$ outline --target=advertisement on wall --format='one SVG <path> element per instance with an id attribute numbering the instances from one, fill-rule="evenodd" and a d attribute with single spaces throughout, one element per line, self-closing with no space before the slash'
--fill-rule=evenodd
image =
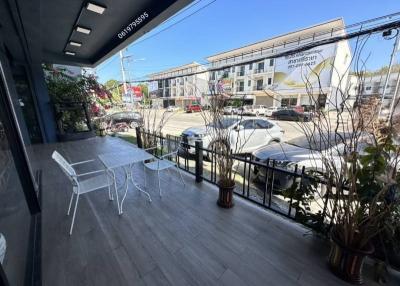
<path id="1" fill-rule="evenodd" d="M 299 93 L 306 93 L 306 87 L 316 89 L 330 87 L 331 75 L 335 57 L 336 47 L 335 43 L 329 45 L 321 46 L 305 51 L 282 57 L 276 59 L 276 63 L 274 75 L 274 81 L 273 90 L 292 90 Z"/>

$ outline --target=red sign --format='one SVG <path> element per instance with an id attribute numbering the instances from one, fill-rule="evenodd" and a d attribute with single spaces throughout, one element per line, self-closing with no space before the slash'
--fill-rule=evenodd
<path id="1" fill-rule="evenodd" d="M 137 97 L 141 97 L 143 96 L 141 87 L 139 86 L 132 86 L 131 88 L 132 94 L 133 94 Z"/>

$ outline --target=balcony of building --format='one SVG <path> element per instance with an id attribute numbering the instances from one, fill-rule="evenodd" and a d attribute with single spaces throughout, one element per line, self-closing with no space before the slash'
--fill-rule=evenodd
<path id="1" fill-rule="evenodd" d="M 178 176 L 170 176 L 168 172 L 161 175 L 163 197 L 159 198 L 156 183 L 156 174 L 148 174 L 148 190 L 152 198 L 151 203 L 133 187 L 129 187 L 122 215 L 118 215 L 116 202 L 108 199 L 107 191 L 90 193 L 84 196 L 79 205 L 74 232 L 69 236 L 70 217 L 66 215 L 71 187 L 67 178 L 51 158 L 52 151 L 57 150 L 71 161 L 96 159 L 99 154 L 131 151 L 137 147 L 118 138 L 106 137 L 74 142 L 34 146 L 35 168 L 42 169 L 43 285 L 196 285 L 348 285 L 333 275 L 326 266 L 327 242 L 312 235 L 306 235 L 309 230 L 239 198 L 235 196 L 235 206 L 231 209 L 223 209 L 216 206 L 217 188 L 209 183 L 195 183 L 193 175 L 183 174 L 187 186 L 182 185 Z M 143 186 L 143 167 L 139 163 L 134 169 L 134 179 Z M 370 280 L 372 273 L 368 265 L 365 273 Z M 123 181 L 122 174 L 116 180 Z"/>

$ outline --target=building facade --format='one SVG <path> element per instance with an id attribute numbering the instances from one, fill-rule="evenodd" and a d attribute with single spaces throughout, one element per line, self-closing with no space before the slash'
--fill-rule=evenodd
<path id="1" fill-rule="evenodd" d="M 153 106 L 167 107 L 168 106 L 178 106 L 182 108 L 194 102 L 199 103 L 203 105 L 207 104 L 208 82 L 208 72 L 206 68 L 197 62 L 192 62 L 192 63 L 170 69 L 149 75 L 150 80 L 149 93 L 152 100 Z"/>
<path id="2" fill-rule="evenodd" d="M 341 18 L 324 23 L 239 48 L 214 55 L 207 58 L 210 63 L 209 73 L 210 87 L 209 95 L 219 88 L 231 96 L 231 98 L 244 100 L 246 104 L 257 104 L 269 106 L 318 106 L 324 108 L 333 109 L 340 104 L 338 94 L 344 90 L 348 72 L 347 68 L 351 60 L 351 52 L 347 40 L 314 48 L 293 54 L 279 55 L 302 45 L 344 34 L 344 23 Z"/>
<path id="3" fill-rule="evenodd" d="M 379 72 L 375 72 L 363 76 L 355 75 L 356 74 L 349 75 L 348 80 L 347 88 L 349 96 L 355 100 L 357 96 L 362 99 L 366 99 L 370 97 L 375 97 L 382 98 L 382 108 L 388 110 L 393 100 L 398 97 L 400 86 L 399 87 L 400 74 L 398 71 L 394 71 L 389 74 L 386 70 Z M 388 80 L 386 90 L 384 90 L 386 80 Z"/>

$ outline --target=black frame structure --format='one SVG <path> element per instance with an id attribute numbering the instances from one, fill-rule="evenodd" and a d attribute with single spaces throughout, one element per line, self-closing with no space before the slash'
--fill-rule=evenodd
<path id="1" fill-rule="evenodd" d="M 40 212 L 41 210 L 38 196 L 40 192 L 39 184 L 35 184 L 32 172 L 30 168 L 26 151 L 11 99 L 11 89 L 8 83 L 12 82 L 10 78 L 8 64 L 5 58 L 0 55 L 0 117 L 8 142 L 13 142 L 9 145 L 14 161 L 15 167 L 19 177 L 26 202 L 31 216 L 30 220 L 29 241 L 28 251 L 26 259 L 25 278 L 25 285 L 41 285 L 40 240 L 41 229 L 40 218 Z M 0 285 L 9 285 L 8 280 L 0 263 Z M 39 183 L 41 178 L 37 178 Z"/>

